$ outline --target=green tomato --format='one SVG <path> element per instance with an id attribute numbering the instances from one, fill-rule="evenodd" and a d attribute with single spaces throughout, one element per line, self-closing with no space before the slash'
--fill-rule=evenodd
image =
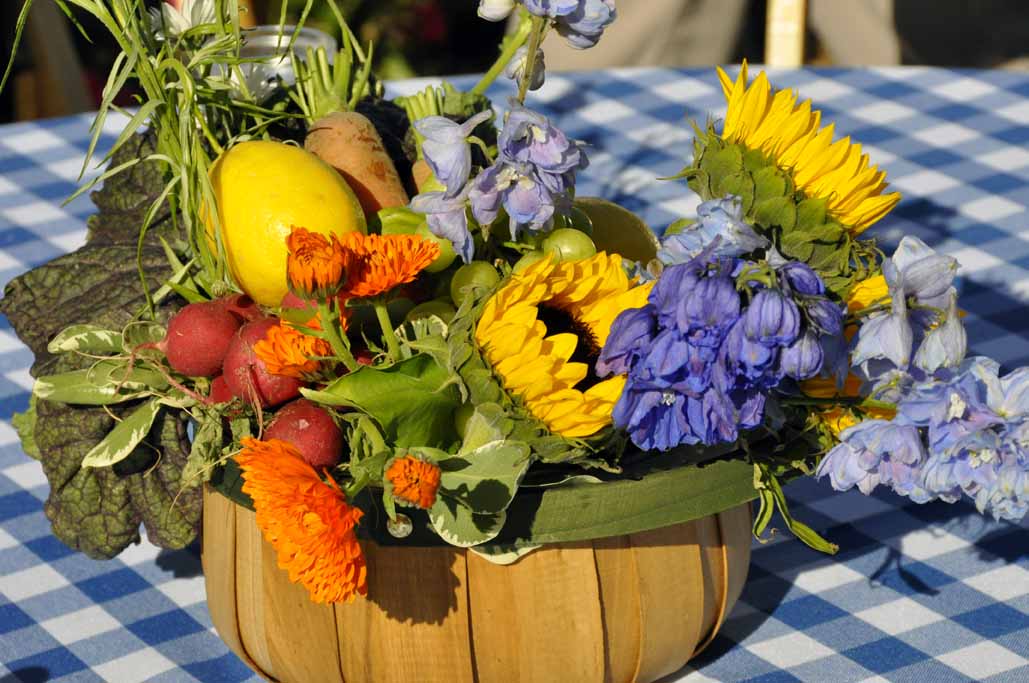
<path id="1" fill-rule="evenodd" d="M 596 254 L 596 248 L 591 238 L 581 231 L 569 228 L 559 228 L 550 233 L 543 241 L 543 251 L 552 255 L 559 261 L 586 259 Z"/>
<path id="2" fill-rule="evenodd" d="M 434 315 L 438 317 L 449 324 L 457 311 L 449 302 L 436 299 L 419 304 L 409 311 L 404 322 L 409 322 Z"/>
<path id="3" fill-rule="evenodd" d="M 394 216 L 390 215 L 382 219 L 382 234 L 386 235 L 395 234 L 414 234 L 437 244 L 440 249 L 440 255 L 425 270 L 431 273 L 437 273 L 444 270 L 451 265 L 457 256 L 452 244 L 448 239 L 438 237 L 430 231 L 424 217 L 409 211 L 410 215 L 406 214 Z M 411 218 L 416 216 L 418 220 Z"/>
<path id="4" fill-rule="evenodd" d="M 528 267 L 537 262 L 547 255 L 541 251 L 530 251 L 523 254 L 519 260 L 513 265 L 513 273 L 520 273 Z"/>
<path id="5" fill-rule="evenodd" d="M 486 288 L 492 288 L 501 280 L 500 275 L 492 265 L 483 261 L 474 261 L 460 267 L 454 274 L 450 286 L 450 294 L 455 306 L 460 306 L 471 293 L 472 285 Z"/>

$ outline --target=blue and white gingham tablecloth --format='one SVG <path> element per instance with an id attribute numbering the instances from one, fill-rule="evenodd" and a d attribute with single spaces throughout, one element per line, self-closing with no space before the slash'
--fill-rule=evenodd
<path id="1" fill-rule="evenodd" d="M 837 558 L 822 556 L 784 534 L 755 549 L 745 594 L 710 649 L 671 680 L 705 681 L 1029 681 L 1029 526 L 983 520 L 968 503 L 917 506 L 890 495 L 833 494 L 828 484 L 805 481 L 788 487 L 795 514 L 842 546 Z M 914 234 L 961 261 L 961 299 L 973 352 L 994 356 L 1009 368 L 1029 363 L 1029 74 L 912 68 L 774 71 L 771 79 L 780 87 L 796 87 L 866 149 L 904 195 L 903 203 L 874 229 L 889 252 L 902 234 Z M 143 542 L 111 562 L 95 562 L 67 549 L 52 537 L 41 507 L 48 490 L 39 465 L 23 454 L 8 418 L 28 404 L 30 356 L 0 318 L 0 681 L 218 682 L 258 680 L 226 649 L 211 628 L 197 549 L 163 552 Z M 692 149 L 687 115 L 702 122 L 723 112 L 723 98 L 712 70 L 673 71 L 646 69 L 552 76 L 535 100 L 568 134 L 591 144 L 591 167 L 582 174 L 579 194 L 603 196 L 640 213 L 656 230 L 694 211 L 698 201 L 682 183 L 655 180 L 678 172 Z M 87 146 L 89 116 L 0 127 L 0 283 L 83 243 L 91 203 L 83 197 L 65 206 Z M 100 146 L 111 145 L 118 126 L 110 124 Z M 408 93 L 423 84 L 407 81 L 393 88 Z"/>

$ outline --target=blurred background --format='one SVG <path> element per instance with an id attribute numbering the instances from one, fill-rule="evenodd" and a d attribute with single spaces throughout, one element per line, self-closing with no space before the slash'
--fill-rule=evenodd
<path id="1" fill-rule="evenodd" d="M 1029 0 L 662 0 L 615 0 L 619 18 L 606 32 L 600 49 L 578 51 L 567 48 L 560 39 L 546 42 L 547 69 L 556 70 L 655 65 L 681 67 L 748 61 L 784 66 L 815 65 L 884 65 L 917 64 L 956 67 L 1029 69 Z M 495 56 L 496 46 L 506 26 L 480 20 L 476 15 L 478 0 L 340 0 L 349 22 L 362 41 L 375 40 L 377 73 L 388 79 L 485 71 Z M 0 122 L 70 114 L 95 109 L 107 73 L 118 52 L 113 40 L 83 14 L 80 18 L 92 43 L 77 32 L 51 1 L 36 0 L 8 87 L 0 97 Z M 249 0 L 249 23 L 276 23 L 284 1 L 288 17 L 297 18 L 304 0 Z M 1 0 L 0 5 L 0 55 L 11 53 L 16 21 L 23 0 Z M 327 3 L 317 2 L 309 23 L 332 33 L 335 25 Z M 131 103 L 131 89 L 122 94 L 123 103 Z"/>

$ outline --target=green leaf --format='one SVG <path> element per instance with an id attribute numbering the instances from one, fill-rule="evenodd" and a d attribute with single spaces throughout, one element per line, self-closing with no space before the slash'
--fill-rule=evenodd
<path id="1" fill-rule="evenodd" d="M 818 198 L 811 198 L 801 201 L 797 206 L 797 224 L 800 229 L 807 230 L 815 226 L 824 224 L 827 216 L 827 200 Z"/>
<path id="2" fill-rule="evenodd" d="M 123 460 L 130 455 L 148 434 L 162 406 L 158 399 L 150 399 L 116 425 L 110 433 L 87 453 L 82 462 L 82 467 L 109 467 Z"/>
<path id="3" fill-rule="evenodd" d="M 37 416 L 36 411 L 36 395 L 31 395 L 28 409 L 24 412 L 20 413 L 14 413 L 11 418 L 11 422 L 17 433 L 21 442 L 22 448 L 27 455 L 37 460 L 41 460 L 41 454 L 35 439 L 35 432 Z"/>
<path id="4" fill-rule="evenodd" d="M 495 403 L 483 403 L 476 406 L 466 425 L 464 439 L 458 454 L 464 455 L 491 442 L 504 440 L 511 432 L 513 428 L 513 421 L 507 417 L 500 405 Z"/>
<path id="5" fill-rule="evenodd" d="M 109 405 L 139 398 L 155 391 L 160 391 L 169 385 L 160 373 L 142 368 L 129 369 L 125 361 L 112 361 L 99 362 L 91 368 L 38 378 L 33 387 L 33 394 L 39 398 L 57 402 L 81 405 Z"/>
<path id="6" fill-rule="evenodd" d="M 785 196 L 787 189 L 786 181 L 776 167 L 772 166 L 765 166 L 754 173 L 753 178 L 755 186 L 755 201 L 759 202 Z"/>
<path id="7" fill-rule="evenodd" d="M 78 352 L 92 354 L 110 354 L 122 352 L 122 337 L 120 333 L 90 324 L 80 324 L 67 327 L 55 336 L 47 346 L 47 351 L 51 353 Z"/>
<path id="8" fill-rule="evenodd" d="M 701 168 L 710 175 L 713 188 L 717 186 L 724 178 L 743 170 L 743 155 L 740 147 L 733 145 L 719 150 L 708 150 L 701 162 Z"/>
<path id="9" fill-rule="evenodd" d="M 457 387 L 449 383 L 448 373 L 430 355 L 420 354 L 386 368 L 363 367 L 354 372 L 341 376 L 321 391 L 303 389 L 303 393 L 308 399 L 328 405 L 354 407 L 366 413 L 376 420 L 383 429 L 388 440 L 399 446 L 416 446 L 425 445 L 446 448 L 457 440 L 453 414 L 460 402 Z"/>
<path id="10" fill-rule="evenodd" d="M 539 544 L 523 543 L 511 543 L 487 544 L 469 548 L 470 551 L 494 564 L 505 566 L 512 564 L 543 545 Z"/>
<path id="11" fill-rule="evenodd" d="M 696 219 L 690 218 L 680 218 L 668 226 L 665 231 L 664 236 L 667 237 L 682 233 L 684 231 L 690 226 L 696 223 Z"/>
<path id="12" fill-rule="evenodd" d="M 449 544 L 460 547 L 468 547 L 484 543 L 496 537 L 504 526 L 506 517 L 503 512 L 494 515 L 486 514 L 476 514 L 464 505 L 445 495 L 438 495 L 435 503 L 429 511 L 429 519 L 433 528 L 440 537 Z"/>
<path id="13" fill-rule="evenodd" d="M 196 428 L 187 461 L 182 472 L 183 486 L 194 487 L 210 480 L 214 467 L 222 457 L 222 450 L 224 446 L 224 425 L 222 417 L 217 411 L 205 411 Z"/>
<path id="14" fill-rule="evenodd" d="M 797 231 L 788 233 L 784 235 L 781 241 L 781 248 L 786 255 L 806 262 L 811 256 L 814 246 L 805 233 Z"/>
<path id="15" fill-rule="evenodd" d="M 793 229 L 796 224 L 796 207 L 792 200 L 786 197 L 779 197 L 754 203 L 753 217 L 756 222 L 766 226 L 777 226 L 788 232 Z"/>
<path id="16" fill-rule="evenodd" d="M 519 483 L 530 463 L 530 448 L 524 443 L 498 440 L 484 445 L 468 453 L 439 459 L 437 463 L 441 470 L 440 491 L 461 502 L 479 513 L 498 513 L 507 508 L 517 491 Z"/>

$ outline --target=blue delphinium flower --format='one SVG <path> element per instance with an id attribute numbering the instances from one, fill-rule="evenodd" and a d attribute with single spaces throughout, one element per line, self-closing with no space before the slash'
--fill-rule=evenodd
<path id="1" fill-rule="evenodd" d="M 535 233 L 548 230 L 552 225 L 555 214 L 567 214 L 571 207 L 571 195 L 576 171 L 587 166 L 588 160 L 579 142 L 570 140 L 545 117 L 516 104 L 508 115 L 498 141 L 498 157 L 492 165 L 482 170 L 470 181 L 471 156 L 467 138 L 475 126 L 489 118 L 490 113 L 480 113 L 463 124 L 456 124 L 442 117 L 426 117 L 415 124 L 427 137 L 423 145 L 424 156 L 439 180 L 445 184 L 446 191 L 418 194 L 409 205 L 412 210 L 426 214 L 430 230 L 436 235 L 450 240 L 465 262 L 473 258 L 473 242 L 464 208 L 470 208 L 473 216 L 482 225 L 492 224 L 503 208 L 509 217 L 512 238 L 516 239 L 523 228 Z"/>
<path id="2" fill-rule="evenodd" d="M 506 20 L 517 4 L 517 0 L 480 0 L 478 8 L 478 16 L 489 21 L 497 22 Z"/>
<path id="3" fill-rule="evenodd" d="M 472 181 L 469 196 L 472 211 L 477 221 L 484 225 L 494 222 L 502 206 L 509 216 L 512 239 L 517 239 L 522 228 L 535 232 L 547 231 L 551 226 L 555 213 L 567 214 L 571 206 L 570 190 L 574 185 L 575 172 L 587 166 L 588 160 L 579 143 L 569 139 L 545 117 L 522 106 L 515 105 L 508 114 L 498 141 L 499 154 L 495 163 L 483 171 Z"/>
<path id="4" fill-rule="evenodd" d="M 731 195 L 725 198 L 706 201 L 699 205 L 697 221 L 677 232 L 664 238 L 662 246 L 657 255 L 659 260 L 667 266 L 691 260 L 720 237 L 718 245 L 712 252 L 715 256 L 738 257 L 770 246 L 770 242 L 755 232 L 754 228 L 745 222 L 742 213 L 742 203 L 741 198 Z"/>
<path id="5" fill-rule="evenodd" d="M 798 380 L 815 377 L 822 369 L 824 353 L 821 347 L 822 331 L 803 314 L 809 302 L 824 299 L 825 286 L 814 272 L 791 267 L 774 272 L 733 258 L 716 256 L 719 236 L 706 249 L 689 261 L 665 267 L 654 286 L 645 307 L 622 312 L 615 321 L 596 365 L 598 375 L 627 374 L 626 386 L 613 412 L 614 425 L 625 430 L 639 448 L 665 450 L 684 444 L 733 442 L 741 431 L 761 425 L 770 393 L 787 377 Z M 836 310 L 842 327 L 842 309 Z"/>
<path id="6" fill-rule="evenodd" d="M 917 237 L 905 236 L 892 257 L 882 267 L 891 298 L 890 311 L 873 314 L 864 321 L 859 331 L 854 351 L 853 364 L 861 368 L 866 377 L 873 379 L 896 370 L 907 372 L 912 367 L 930 374 L 941 368 L 954 367 L 964 358 L 967 347 L 966 334 L 957 312 L 956 293 L 953 283 L 958 263 L 951 257 L 938 254 Z"/>
<path id="7" fill-rule="evenodd" d="M 585 157 L 579 144 L 570 140 L 544 116 L 525 107 L 514 104 L 505 119 L 503 129 L 498 138 L 498 147 L 502 158 L 509 162 L 530 165 L 542 178 L 545 173 L 555 177 L 544 179 L 544 183 L 556 191 L 565 190 L 569 184 L 563 174 L 584 168 L 586 164 Z"/>
<path id="8" fill-rule="evenodd" d="M 422 144 L 422 150 L 425 160 L 435 176 L 446 188 L 446 198 L 456 197 L 464 188 L 469 178 L 471 167 L 471 151 L 468 139 L 475 127 L 493 117 L 492 111 L 484 111 L 473 116 L 463 123 L 459 124 L 443 116 L 430 116 L 417 120 L 413 124 L 416 130 L 425 138 Z"/>
<path id="9" fill-rule="evenodd" d="M 408 205 L 411 210 L 425 214 L 429 230 L 438 237 L 448 239 L 466 264 L 474 258 L 474 244 L 468 225 L 467 211 L 468 191 L 466 187 L 462 192 L 455 197 L 448 198 L 444 192 L 432 192 L 416 195 Z"/>
<path id="10" fill-rule="evenodd" d="M 533 15 L 551 19 L 558 32 L 573 48 L 584 49 L 594 46 L 600 38 L 604 30 L 616 17 L 615 0 L 520 0 L 521 4 Z M 480 0 L 478 11 L 479 16 L 490 21 L 504 21 L 511 13 L 517 4 L 516 0 Z"/>
<path id="11" fill-rule="evenodd" d="M 528 50 L 528 46 L 522 46 L 516 51 L 514 56 L 505 69 L 505 75 L 509 78 L 517 82 L 521 80 L 524 74 L 527 63 Z M 545 59 L 543 49 L 537 49 L 536 57 L 533 63 L 533 68 L 532 75 L 529 81 L 528 90 L 532 91 L 537 90 L 545 83 Z"/>
<path id="12" fill-rule="evenodd" d="M 829 475 L 834 487 L 843 490 L 857 484 L 865 494 L 881 482 L 918 502 L 937 499 L 953 502 L 967 495 L 981 512 L 988 512 L 998 518 L 1018 520 L 1029 512 L 1029 368 L 1021 368 L 1001 378 L 998 363 L 984 357 L 967 358 L 958 368 L 943 368 L 904 387 L 897 401 L 897 415 L 892 421 L 868 420 L 841 432 L 841 443 L 824 458 L 818 469 L 818 476 Z M 888 462 L 892 479 L 883 478 L 883 462 Z M 917 449 L 911 440 L 916 436 L 922 452 L 917 458 L 912 455 Z"/>
<path id="13" fill-rule="evenodd" d="M 579 49 L 586 49 L 594 46 L 600 39 L 604 30 L 616 17 L 616 13 L 614 0 L 581 0 L 574 11 L 561 17 L 556 24 L 558 33 L 563 36 L 570 46 Z"/>
<path id="14" fill-rule="evenodd" d="M 828 475 L 834 489 L 844 491 L 856 486 L 866 495 L 880 484 L 888 485 L 897 493 L 922 502 L 930 498 L 920 486 L 921 467 L 926 461 L 926 452 L 918 429 L 911 425 L 903 425 L 888 421 L 875 419 L 863 421 L 844 430 L 840 435 L 840 443 L 823 458 L 817 471 L 819 477 Z"/>

